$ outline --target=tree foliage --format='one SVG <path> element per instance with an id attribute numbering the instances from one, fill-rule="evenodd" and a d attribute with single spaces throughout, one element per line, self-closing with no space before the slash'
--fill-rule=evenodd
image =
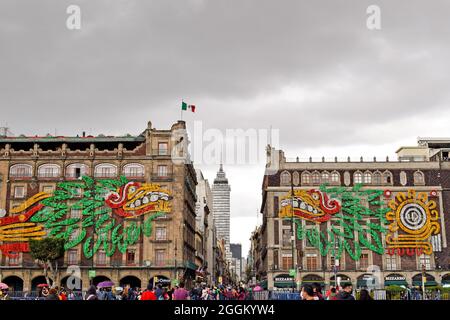
<path id="1" fill-rule="evenodd" d="M 64 248 L 65 240 L 63 239 L 49 237 L 41 240 L 30 240 L 30 252 L 33 259 L 38 260 L 43 263 L 53 262 L 60 258 L 64 255 Z"/>

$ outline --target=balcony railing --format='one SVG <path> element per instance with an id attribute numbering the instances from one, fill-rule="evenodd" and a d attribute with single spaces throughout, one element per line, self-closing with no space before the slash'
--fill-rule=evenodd
<path id="1" fill-rule="evenodd" d="M 152 174 L 151 177 L 152 181 L 169 181 L 173 180 L 173 174 L 171 173 L 170 173 L 163 174 Z"/>
<path id="2" fill-rule="evenodd" d="M 169 157 L 171 156 L 170 151 L 167 149 L 153 149 L 152 152 L 152 156 Z"/>
<path id="3" fill-rule="evenodd" d="M 20 173 L 14 172 L 16 173 L 10 173 L 10 178 L 13 179 L 30 179 L 32 178 L 32 174 L 30 173 Z"/>
<path id="4" fill-rule="evenodd" d="M 44 173 L 38 173 L 38 178 L 43 179 L 56 179 L 61 177 L 59 176 L 61 176 L 59 172 L 52 173 L 48 173 L 42 172 Z"/>
<path id="5" fill-rule="evenodd" d="M 94 177 L 97 178 L 115 178 L 117 177 L 117 173 L 115 172 L 110 172 L 106 173 L 100 172 L 98 172 L 94 174 Z"/>

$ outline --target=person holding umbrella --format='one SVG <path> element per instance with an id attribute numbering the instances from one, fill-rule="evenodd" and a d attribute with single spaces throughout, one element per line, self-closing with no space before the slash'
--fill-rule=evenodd
<path id="1" fill-rule="evenodd" d="M 102 299 L 99 300 L 115 300 L 115 297 L 112 292 L 112 287 L 114 286 L 114 282 L 110 281 L 103 281 L 98 284 L 98 288 L 100 288 L 104 293 Z"/>
<path id="2" fill-rule="evenodd" d="M 37 300 L 41 300 L 46 299 L 49 293 L 48 286 L 49 288 L 48 284 L 40 284 L 36 286 L 39 289 L 38 296 L 36 299 Z"/>

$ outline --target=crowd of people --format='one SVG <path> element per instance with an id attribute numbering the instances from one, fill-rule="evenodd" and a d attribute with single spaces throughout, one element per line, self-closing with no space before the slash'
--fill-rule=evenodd
<path id="1" fill-rule="evenodd" d="M 197 285 L 190 290 L 186 289 L 183 282 L 173 288 L 164 287 L 160 284 L 156 285 L 149 283 L 146 289 L 139 288 L 135 288 L 128 286 L 124 288 L 120 287 L 98 287 L 92 284 L 84 295 L 62 287 L 51 287 L 44 285 L 39 288 L 36 300 L 131 300 L 251 300 L 251 291 L 241 286 L 227 286 L 221 285 L 217 286 Z M 3 290 L 0 299 L 7 300 L 9 297 L 7 290 Z"/>
<path id="2" fill-rule="evenodd" d="M 259 299 L 253 289 L 243 285 L 234 286 L 228 285 L 209 286 L 205 284 L 197 284 L 192 289 L 186 290 L 184 282 L 172 288 L 165 287 L 160 284 L 149 283 L 145 289 L 142 288 L 126 286 L 125 288 L 112 286 L 108 287 L 99 287 L 91 285 L 87 292 L 83 294 L 78 291 L 74 291 L 61 287 L 50 287 L 44 284 L 39 286 L 37 297 L 33 297 L 38 300 L 250 300 Z M 295 299 L 306 300 L 373 300 L 368 290 L 364 289 L 358 291 L 357 299 L 353 293 L 353 287 L 349 282 L 340 286 L 332 286 L 324 293 L 322 293 L 322 287 L 319 283 L 303 284 L 300 293 L 300 297 Z M 12 299 L 8 291 L 8 286 L 0 287 L 0 300 L 8 300 Z M 414 299 L 413 294 L 408 292 L 402 295 L 400 299 Z M 407 296 L 410 293 L 411 297 Z"/>
<path id="3" fill-rule="evenodd" d="M 321 285 L 317 283 L 313 283 L 312 285 L 307 284 L 302 286 L 300 297 L 303 300 L 355 300 L 355 296 L 353 294 L 353 286 L 349 283 L 344 284 L 340 287 L 336 287 L 332 286 L 326 293 L 324 296 L 322 293 L 322 289 Z M 358 300 L 373 300 L 368 290 L 362 289 L 359 294 Z"/>
<path id="4" fill-rule="evenodd" d="M 221 285 L 217 286 L 197 285 L 190 290 L 186 290 L 184 283 L 181 283 L 176 287 L 169 289 L 160 285 L 154 286 L 151 282 L 145 290 L 129 287 L 124 289 L 120 288 L 96 288 L 95 286 L 91 286 L 84 297 L 85 300 L 248 300 L 250 296 L 249 290 L 244 289 L 243 287 L 229 286 L 228 287 Z"/>

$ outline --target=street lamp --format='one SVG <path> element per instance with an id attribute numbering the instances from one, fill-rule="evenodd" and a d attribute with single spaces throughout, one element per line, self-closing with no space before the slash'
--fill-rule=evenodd
<path id="1" fill-rule="evenodd" d="M 150 281 L 150 270 L 151 264 L 152 264 L 150 260 L 144 260 L 144 264 L 146 268 L 147 272 L 148 281 Z"/>

